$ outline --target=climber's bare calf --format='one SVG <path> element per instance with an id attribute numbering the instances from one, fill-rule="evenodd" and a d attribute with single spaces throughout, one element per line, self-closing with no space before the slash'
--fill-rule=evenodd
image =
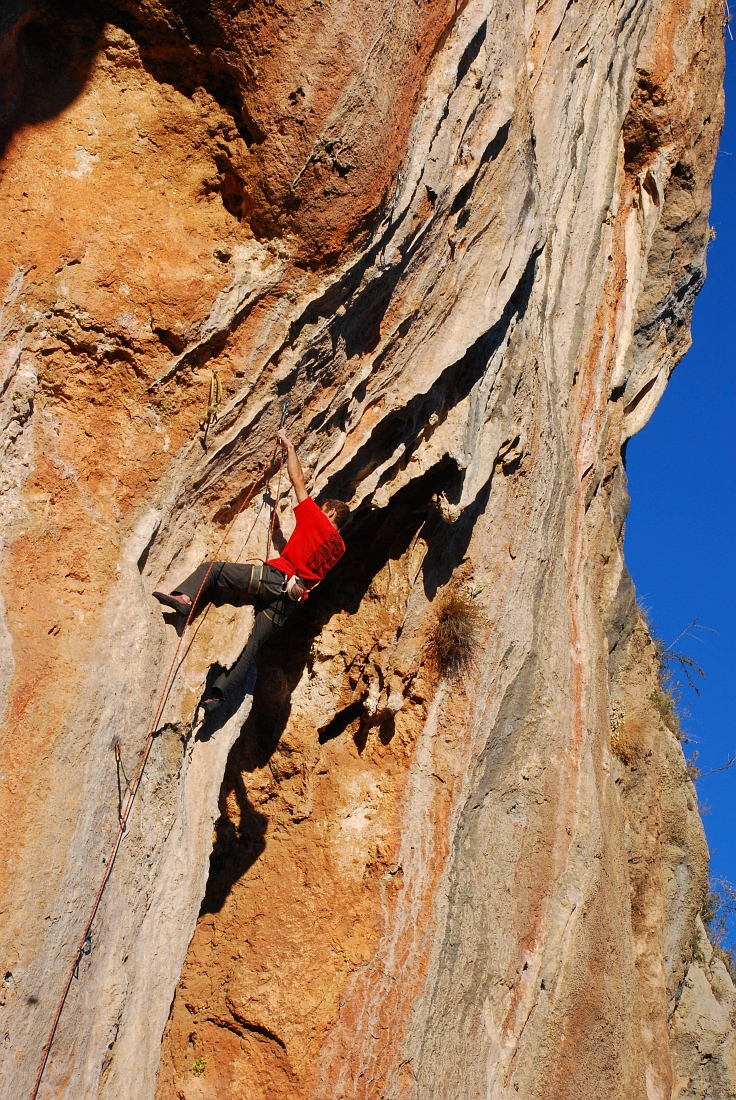
<path id="1" fill-rule="evenodd" d="M 188 616 L 196 600 L 196 612 L 216 596 L 219 602 L 253 604 L 256 609 L 255 623 L 247 644 L 232 669 L 221 674 L 214 683 L 211 696 L 203 701 L 204 710 L 209 712 L 217 708 L 224 696 L 244 686 L 251 664 L 262 645 L 285 621 L 288 616 L 342 556 L 345 546 L 339 532 L 349 516 L 349 510 L 341 500 L 327 500 L 320 508 L 308 494 L 302 469 L 292 443 L 281 429 L 279 436 L 287 454 L 287 470 L 297 498 L 295 510 L 296 527 L 280 556 L 261 565 L 243 565 L 225 562 L 205 562 L 170 593 L 154 592 L 154 596 L 167 608 Z"/>

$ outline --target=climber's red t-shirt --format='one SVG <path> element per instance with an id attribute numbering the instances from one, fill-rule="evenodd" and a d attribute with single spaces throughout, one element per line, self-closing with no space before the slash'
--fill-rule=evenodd
<path id="1" fill-rule="evenodd" d="M 309 590 L 320 581 L 342 556 L 346 548 L 341 536 L 321 509 L 310 496 L 295 507 L 296 528 L 279 557 L 266 563 L 290 576 L 296 574 L 304 581 Z"/>

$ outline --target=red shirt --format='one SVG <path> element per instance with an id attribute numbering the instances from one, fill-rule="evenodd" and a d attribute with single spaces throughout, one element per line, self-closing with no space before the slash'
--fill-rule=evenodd
<path id="1" fill-rule="evenodd" d="M 346 549 L 342 538 L 325 514 L 311 497 L 307 497 L 294 508 L 296 527 L 279 557 L 266 563 L 290 576 L 297 574 L 306 584 L 308 590 L 315 586 L 338 561 Z"/>

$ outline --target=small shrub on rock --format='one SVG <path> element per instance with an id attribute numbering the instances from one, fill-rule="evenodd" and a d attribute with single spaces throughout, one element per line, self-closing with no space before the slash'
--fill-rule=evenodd
<path id="1" fill-rule="evenodd" d="M 680 693 L 675 693 L 661 685 L 661 691 L 653 690 L 649 698 L 656 708 L 662 723 L 674 734 L 678 741 L 685 740 L 679 716 L 676 709 L 680 698 Z"/>
<path id="2" fill-rule="evenodd" d="M 732 980 L 736 982 L 736 958 L 733 947 L 729 941 L 730 928 L 729 924 L 736 916 L 736 886 L 728 880 L 711 874 L 701 910 L 701 916 L 715 956 L 723 962 Z M 692 952 L 696 961 L 705 962 L 698 944 L 697 949 Z"/>
<path id="3" fill-rule="evenodd" d="M 193 1076 L 198 1077 L 202 1076 L 206 1068 L 207 1060 L 206 1058 L 199 1056 L 194 1062 L 190 1069 Z"/>
<path id="4" fill-rule="evenodd" d="M 625 765 L 631 764 L 637 756 L 643 744 L 646 733 L 646 723 L 636 715 L 625 715 L 616 722 L 612 722 L 611 737 L 611 751 Z"/>
<path id="5" fill-rule="evenodd" d="M 425 664 L 439 675 L 454 680 L 469 671 L 473 664 L 480 641 L 481 623 L 481 613 L 468 592 L 463 589 L 455 589 L 440 604 L 429 630 L 424 655 Z"/>

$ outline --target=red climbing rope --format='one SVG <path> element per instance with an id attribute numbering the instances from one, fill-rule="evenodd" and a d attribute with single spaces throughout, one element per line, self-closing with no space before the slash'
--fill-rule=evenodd
<path id="1" fill-rule="evenodd" d="M 45 1046 L 30 1100 L 36 1100 L 60 1018 L 73 980 L 83 956 L 89 953 L 91 928 L 112 870 L 140 784 L 157 727 L 162 716 L 175 675 L 175 667 L 185 634 L 192 618 L 198 600 L 213 567 L 236 519 L 247 506 L 274 460 L 279 444 L 277 443 L 267 463 L 237 509 L 226 529 L 189 611 L 165 680 L 163 689 L 141 753 L 135 775 L 128 787 L 126 803 L 121 808 L 117 833 L 104 869 L 103 875 L 57 1007 Z M 283 463 L 283 449 L 279 476 L 279 492 Z M 269 533 L 269 542 L 273 528 L 275 505 Z M 282 426 L 285 416 L 282 405 Z"/>

